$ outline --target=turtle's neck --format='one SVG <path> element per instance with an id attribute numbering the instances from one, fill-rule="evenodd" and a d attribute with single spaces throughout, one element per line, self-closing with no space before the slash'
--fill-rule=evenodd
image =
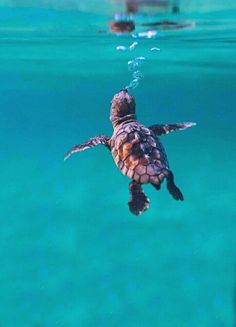
<path id="1" fill-rule="evenodd" d="M 112 123 L 113 127 L 114 128 L 120 125 L 120 124 L 124 124 L 129 123 L 133 121 L 136 121 L 136 115 L 134 114 L 130 114 L 122 117 L 116 117 L 112 119 Z"/>

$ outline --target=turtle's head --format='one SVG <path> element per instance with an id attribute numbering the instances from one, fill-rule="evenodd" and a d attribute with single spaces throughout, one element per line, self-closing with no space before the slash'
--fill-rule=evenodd
<path id="1" fill-rule="evenodd" d="M 126 120 L 135 119 L 135 102 L 134 97 L 130 95 L 126 89 L 122 89 L 119 93 L 115 94 L 111 102 L 110 119 L 114 127 L 120 123 L 126 121 Z"/>

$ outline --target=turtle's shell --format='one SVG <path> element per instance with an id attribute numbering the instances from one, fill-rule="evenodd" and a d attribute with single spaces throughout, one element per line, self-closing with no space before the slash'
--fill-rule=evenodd
<path id="1" fill-rule="evenodd" d="M 128 122 L 118 125 L 115 129 L 110 141 L 110 145 L 113 157 L 116 164 L 124 175 L 126 175 L 130 178 L 140 183 L 151 183 L 159 185 L 168 174 L 169 167 L 166 155 L 164 149 L 158 139 L 151 130 L 147 128 L 135 121 L 128 123 Z"/>

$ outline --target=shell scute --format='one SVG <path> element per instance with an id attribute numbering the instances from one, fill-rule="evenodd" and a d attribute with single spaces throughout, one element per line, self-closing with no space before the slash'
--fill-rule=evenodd
<path id="1" fill-rule="evenodd" d="M 121 170 L 124 175 L 126 175 L 128 170 L 128 168 L 124 165 L 122 169 Z"/>
<path id="2" fill-rule="evenodd" d="M 127 138 L 132 145 L 140 143 L 141 137 L 140 139 L 140 135 L 136 132 L 138 131 L 133 131 L 129 133 L 127 137 Z"/>
<path id="3" fill-rule="evenodd" d="M 122 146 L 126 140 L 126 137 L 122 137 L 122 135 L 118 137 L 117 138 L 115 144 L 115 146 L 117 149 L 121 147 L 119 146 Z"/>
<path id="4" fill-rule="evenodd" d="M 125 165 L 130 168 L 133 169 L 135 169 L 138 164 L 139 164 L 139 160 L 136 156 L 131 154 L 131 155 L 128 156 L 124 161 Z"/>
<path id="5" fill-rule="evenodd" d="M 124 166 L 124 161 L 121 159 L 120 159 L 117 164 L 118 164 L 119 167 L 122 171 L 122 169 Z"/>
<path id="6" fill-rule="evenodd" d="M 158 175 L 154 175 L 156 176 L 151 176 L 150 178 L 150 182 L 154 184 L 159 184 L 160 182 L 159 177 L 158 179 Z"/>
<path id="7" fill-rule="evenodd" d="M 144 155 L 143 157 L 139 159 L 139 163 L 143 165 L 145 165 L 149 164 L 150 160 L 148 155 Z"/>
<path id="8" fill-rule="evenodd" d="M 140 183 L 149 183 L 160 184 L 165 177 L 167 176 L 169 167 L 165 152 L 158 138 L 155 137 L 152 131 L 136 122 L 131 122 L 131 123 L 120 126 L 115 130 L 111 140 L 112 149 L 112 155 L 116 164 L 121 169 L 122 173 L 130 178 L 135 180 Z"/>
<path id="9" fill-rule="evenodd" d="M 131 144 L 133 143 L 127 142 L 124 144 L 123 143 L 123 148 L 124 152 L 127 152 L 131 150 L 133 145 Z"/>
<path id="10" fill-rule="evenodd" d="M 118 163 L 120 159 L 120 157 L 118 153 L 114 159 L 115 162 L 118 166 Z"/>
<path id="11" fill-rule="evenodd" d="M 143 153 L 146 154 L 150 154 L 152 152 L 153 148 L 153 146 L 146 142 L 144 144 L 144 142 L 140 144 L 140 147 Z"/>
<path id="12" fill-rule="evenodd" d="M 143 183 L 148 183 L 150 179 L 148 174 L 143 174 L 140 178 L 140 182 Z"/>
<path id="13" fill-rule="evenodd" d="M 125 136 L 127 134 L 124 129 L 125 128 L 121 128 L 117 131 L 116 136 L 117 137 L 122 135 Z"/>
<path id="14" fill-rule="evenodd" d="M 154 161 L 156 166 L 161 167 L 162 165 L 161 161 L 160 160 L 156 160 Z"/>
<path id="15" fill-rule="evenodd" d="M 128 134 L 131 132 L 132 132 L 133 129 L 131 124 L 128 124 L 128 125 L 124 127 L 124 131 Z"/>
<path id="16" fill-rule="evenodd" d="M 122 151 L 123 149 L 123 153 L 122 157 L 124 161 L 132 152 L 131 149 L 132 151 L 132 144 L 127 142 L 127 144 L 126 142 L 123 146 L 123 147 Z"/>
<path id="17" fill-rule="evenodd" d="M 157 174 L 157 169 L 155 165 L 153 164 L 149 164 L 147 167 L 147 174 L 151 176 L 153 176 Z"/>
<path id="18" fill-rule="evenodd" d="M 140 143 L 135 143 L 137 144 L 134 144 L 132 149 L 133 153 L 134 154 L 139 158 L 141 158 L 144 154 L 143 150 Z"/>
<path id="19" fill-rule="evenodd" d="M 146 128 L 147 127 L 142 127 L 141 130 L 141 132 L 147 135 L 151 135 L 151 133 L 150 129 Z"/>
<path id="20" fill-rule="evenodd" d="M 140 175 L 135 171 L 133 178 L 136 180 L 134 181 L 140 182 Z"/>
<path id="21" fill-rule="evenodd" d="M 132 169 L 128 169 L 127 174 L 128 177 L 132 179 L 134 175 L 134 170 Z"/>
<path id="22" fill-rule="evenodd" d="M 154 148 L 155 148 L 157 144 L 156 143 L 155 139 L 153 137 L 149 137 L 148 140 L 149 145 Z"/>
<path id="23" fill-rule="evenodd" d="M 160 159 L 161 155 L 160 156 L 160 151 L 156 149 L 154 149 L 153 153 L 152 151 L 153 158 L 158 159 Z"/>
<path id="24" fill-rule="evenodd" d="M 135 172 L 139 174 L 140 175 L 147 173 L 146 172 L 146 167 L 141 164 L 140 164 L 135 168 Z"/>
<path id="25" fill-rule="evenodd" d="M 112 152 L 113 157 L 116 157 L 118 153 L 118 151 L 114 148 L 113 147 Z"/>
<path id="26" fill-rule="evenodd" d="M 123 158 L 123 146 L 120 146 L 118 150 L 118 154 L 119 158 Z"/>
<path id="27" fill-rule="evenodd" d="M 128 135 L 128 140 L 131 141 L 134 139 L 134 132 L 130 132 Z"/>

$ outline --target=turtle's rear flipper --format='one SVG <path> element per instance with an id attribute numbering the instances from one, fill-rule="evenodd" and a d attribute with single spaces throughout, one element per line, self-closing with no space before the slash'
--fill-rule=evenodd
<path id="1" fill-rule="evenodd" d="M 183 201 L 184 199 L 183 195 L 179 188 L 175 185 L 174 180 L 174 176 L 172 172 L 170 170 L 169 173 L 167 177 L 167 188 L 168 190 L 175 200 L 179 200 Z"/>
<path id="2" fill-rule="evenodd" d="M 143 191 L 140 184 L 133 180 L 129 185 L 130 195 L 131 193 L 131 198 L 128 204 L 131 212 L 136 215 L 139 215 L 145 211 L 149 208 L 149 200 Z"/>

